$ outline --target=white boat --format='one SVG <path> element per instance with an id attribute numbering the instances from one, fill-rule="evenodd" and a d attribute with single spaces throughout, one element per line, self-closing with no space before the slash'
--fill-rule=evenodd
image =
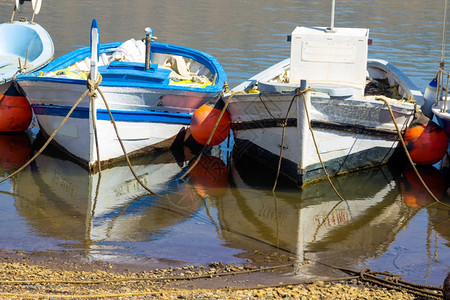
<path id="1" fill-rule="evenodd" d="M 326 177 L 320 158 L 330 176 L 386 163 L 398 145 L 399 137 L 385 101 L 389 103 L 401 132 L 406 129 L 423 103 L 423 95 L 406 75 L 386 60 L 368 59 L 369 30 L 361 28 L 296 27 L 291 36 L 291 56 L 247 80 L 230 91 L 224 98 L 225 103 L 229 100 L 228 110 L 231 118 L 235 142 L 240 151 L 249 152 L 259 160 L 277 169 L 281 158 L 280 172 L 285 174 L 300 186 Z M 309 129 L 311 124 L 313 135 Z"/>
<path id="2" fill-rule="evenodd" d="M 21 9 L 22 4 L 17 0 L 13 11 L 13 15 L 10 22 L 0 24 L 0 128 L 0 132 L 11 132 L 24 131 L 29 125 L 32 117 L 32 113 L 30 105 L 26 99 L 18 92 L 13 84 L 15 77 L 19 74 L 23 74 L 35 71 L 43 67 L 50 62 L 53 57 L 54 51 L 54 46 L 51 38 L 47 31 L 33 20 L 29 21 L 25 18 L 15 21 L 14 18 L 15 13 Z M 33 19 L 35 14 L 39 13 L 41 1 L 33 0 Z"/>
<path id="3" fill-rule="evenodd" d="M 50 136 L 61 123 L 75 103 L 86 90 L 86 80 L 93 64 L 103 78 L 99 87 L 103 94 L 113 117 L 125 149 L 129 156 L 137 155 L 157 149 L 167 149 L 175 142 L 186 140 L 189 135 L 188 130 L 191 118 L 196 109 L 217 96 L 222 92 L 226 78 L 225 72 L 217 60 L 209 54 L 182 46 L 153 42 L 152 30 L 148 29 L 146 43 L 132 39 L 125 42 L 102 44 L 91 42 L 94 46 L 75 50 L 55 60 L 41 71 L 24 76 L 19 76 L 17 80 L 30 102 L 43 133 Z M 113 126 L 106 105 L 98 94 L 92 106 L 87 96 L 76 108 L 53 140 L 57 146 L 90 169 L 94 168 L 98 161 L 103 164 L 123 159 L 124 154 Z M 99 158 L 95 141 L 95 131 L 97 131 Z M 92 55 L 99 57 L 91 61 Z"/>

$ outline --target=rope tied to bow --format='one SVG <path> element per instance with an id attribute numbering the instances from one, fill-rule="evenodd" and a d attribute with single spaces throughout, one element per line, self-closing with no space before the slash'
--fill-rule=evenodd
<path id="1" fill-rule="evenodd" d="M 98 73 L 98 76 L 96 80 L 94 80 L 89 76 L 86 82 L 86 85 L 89 92 L 88 93 L 90 99 L 92 100 L 96 98 L 97 97 L 97 93 L 96 92 L 99 87 L 101 82 L 102 82 L 102 77 L 100 73 Z"/>
<path id="2" fill-rule="evenodd" d="M 298 97 L 302 96 L 304 99 L 304 95 L 308 92 L 312 90 L 308 87 L 304 89 L 297 88 L 294 95 L 291 100 L 284 120 L 278 123 L 283 129 L 282 133 L 282 137 L 280 149 L 279 159 L 276 176 L 272 190 L 273 194 L 274 193 L 278 182 L 279 175 L 280 175 L 283 152 L 285 137 L 285 133 L 288 122 L 289 114 L 295 99 Z M 266 109 L 268 108 L 264 105 Z"/>

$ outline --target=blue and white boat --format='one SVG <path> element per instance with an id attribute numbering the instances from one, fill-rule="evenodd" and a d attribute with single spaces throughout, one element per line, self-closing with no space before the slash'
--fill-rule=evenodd
<path id="1" fill-rule="evenodd" d="M 98 70 L 102 77 L 99 87 L 104 96 L 116 124 L 121 139 L 128 155 L 133 156 L 157 149 L 170 148 L 175 141 L 185 141 L 189 134 L 190 119 L 197 108 L 221 94 L 225 86 L 226 76 L 224 69 L 214 57 L 206 53 L 181 46 L 154 42 L 151 28 L 146 28 L 146 42 L 133 40 L 103 44 L 90 43 L 94 46 L 75 50 L 55 60 L 39 72 L 23 76 L 19 76 L 17 80 L 30 102 L 44 135 L 50 136 L 61 123 L 75 103 L 86 90 L 86 80 L 89 74 Z M 92 106 L 87 96 L 75 109 L 53 140 L 57 146 L 90 169 L 94 169 L 98 161 L 103 164 L 123 159 L 124 154 L 102 97 L 98 94 Z M 95 140 L 95 129 L 98 134 L 98 158 Z M 96 67 L 91 71 L 91 56 L 99 58 L 92 61 Z"/>
<path id="2" fill-rule="evenodd" d="M 27 100 L 20 95 L 12 84 L 17 75 L 35 71 L 41 68 L 47 64 L 52 60 L 54 52 L 54 46 L 51 37 L 45 29 L 33 21 L 35 15 L 39 12 L 41 5 L 41 0 L 32 0 L 33 12 L 33 17 L 30 22 L 26 18 L 22 18 L 18 21 L 14 21 L 15 12 L 20 12 L 23 1 L 17 0 L 13 12 L 10 22 L 0 24 L 0 131 L 7 132 L 23 131 L 29 126 L 32 115 L 30 106 Z"/>

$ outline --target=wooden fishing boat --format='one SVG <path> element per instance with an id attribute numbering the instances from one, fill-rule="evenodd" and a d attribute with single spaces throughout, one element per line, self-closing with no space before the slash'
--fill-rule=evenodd
<path id="1" fill-rule="evenodd" d="M 49 63 L 53 57 L 54 49 L 52 39 L 46 30 L 38 24 L 23 18 L 18 21 L 14 21 L 14 16 L 16 11 L 20 11 L 22 4 L 17 0 L 13 11 L 13 15 L 10 22 L 0 24 L 0 128 L 0 132 L 19 132 L 27 129 L 31 121 L 32 115 L 32 111 L 29 103 L 25 97 L 17 90 L 13 83 L 14 78 L 19 74 L 23 74 L 37 70 Z M 33 17 L 40 12 L 41 0 L 33 0 Z"/>
<path id="2" fill-rule="evenodd" d="M 257 159 L 277 169 L 302 186 L 312 181 L 327 177 L 321 162 L 330 176 L 386 163 L 390 158 L 398 144 L 399 137 L 386 102 L 390 104 L 396 122 L 403 133 L 420 109 L 423 102 L 423 95 L 406 75 L 390 63 L 383 60 L 368 59 L 369 30 L 362 28 L 331 28 L 319 27 L 297 27 L 293 32 L 291 38 L 291 57 L 265 70 L 239 85 L 225 95 L 224 102 L 229 101 L 228 109 L 230 114 L 235 141 L 240 151 L 249 152 Z"/>
<path id="3" fill-rule="evenodd" d="M 98 37 L 90 41 L 93 46 L 77 49 L 55 60 L 39 72 L 17 77 L 18 82 L 31 103 L 41 129 L 45 135 L 51 135 L 86 89 L 86 82 L 88 75 L 98 71 L 103 76 L 99 87 L 105 97 L 108 107 L 99 95 L 92 104 L 87 97 L 78 105 L 53 140 L 62 150 L 75 158 L 82 164 L 92 170 L 98 162 L 109 163 L 125 157 L 109 115 L 108 108 L 112 114 L 126 152 L 132 156 L 159 149 L 169 148 L 174 142 L 183 141 L 188 137 L 190 120 L 195 110 L 221 93 L 226 80 L 226 75 L 222 67 L 216 59 L 207 53 L 182 46 L 153 42 L 152 30 L 148 28 L 145 42 L 133 40 L 103 44 L 98 43 Z M 97 132 L 99 157 L 95 140 Z M 91 70 L 92 65 L 96 66 Z"/>

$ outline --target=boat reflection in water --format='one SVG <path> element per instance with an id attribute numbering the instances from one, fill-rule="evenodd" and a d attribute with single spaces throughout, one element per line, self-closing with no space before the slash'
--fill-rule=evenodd
<path id="1" fill-rule="evenodd" d="M 68 250 L 69 256 L 79 252 L 82 257 L 154 267 L 154 263 L 171 265 L 206 264 L 213 262 L 268 264 L 268 260 L 281 264 L 294 262 L 295 272 L 289 275 L 317 278 L 343 276 L 341 272 L 323 265 L 304 263 L 308 260 L 356 269 L 367 266 L 376 270 L 408 275 L 403 279 L 420 284 L 440 285 L 449 267 L 444 263 L 450 260 L 450 238 L 448 209 L 436 204 L 425 195 L 410 170 L 399 172 L 386 166 L 331 178 L 345 200 L 341 201 L 327 181 L 320 181 L 299 189 L 288 181 L 280 180 L 275 194 L 271 192 L 274 180 L 274 172 L 233 151 L 233 163 L 227 167 L 219 157 L 204 156 L 184 181 L 179 179 L 192 164 L 193 155 L 188 151 L 181 152 L 163 151 L 147 157 L 132 160 L 133 167 L 140 180 L 151 189 L 165 197 L 151 196 L 135 179 L 125 164 L 102 170 L 101 177 L 97 174 L 91 175 L 78 165 L 46 150 L 28 167 L 10 180 L 14 196 L 11 214 L 19 214 L 21 220 L 10 218 L 3 211 L 1 226 L 10 226 L 13 235 L 6 230 L 1 231 L 0 238 L 9 243 L 8 249 L 23 249 L 27 251 Z M 420 171 L 435 195 L 450 203 L 445 193 L 449 183 L 441 171 L 430 168 Z M 21 225 L 24 219 L 27 226 Z"/>
<path id="2" fill-rule="evenodd" d="M 405 228 L 418 211 L 407 206 L 404 202 L 398 180 L 392 170 L 386 166 L 366 170 L 332 178 L 335 186 L 346 201 L 341 201 L 326 180 L 311 184 L 295 193 L 288 187 L 279 184 L 275 194 L 271 193 L 274 177 L 273 172 L 265 169 L 247 157 L 242 157 L 233 152 L 234 165 L 230 172 L 230 183 L 233 187 L 227 196 L 215 199 L 222 235 L 234 247 L 246 250 L 251 259 L 258 259 L 254 255 L 254 244 L 248 242 L 248 238 L 259 241 L 263 245 L 267 245 L 269 251 L 284 250 L 286 255 L 295 256 L 296 274 L 310 274 L 316 276 L 324 275 L 324 266 L 304 264 L 305 259 L 322 262 L 343 267 L 351 267 L 360 268 L 372 259 L 384 254 L 396 239 L 399 232 Z M 377 266 L 383 268 L 388 266 Z"/>
<path id="3" fill-rule="evenodd" d="M 5 176 L 11 172 L 14 171 L 26 163 L 30 155 L 31 151 L 31 142 L 29 136 L 24 132 L 19 133 L 5 134 L 0 134 L 0 175 Z"/>
<path id="4" fill-rule="evenodd" d="M 137 182 L 126 164 L 116 165 L 111 168 L 103 169 L 101 173 L 89 174 L 87 170 L 73 162 L 46 152 L 38 156 L 28 168 L 17 175 L 13 182 L 15 194 L 15 205 L 19 214 L 24 217 L 38 234 L 47 237 L 65 240 L 67 244 L 62 248 L 79 248 L 86 250 L 98 249 L 112 242 L 135 242 L 156 240 L 165 234 L 171 226 L 189 219 L 203 204 L 202 199 L 195 194 L 188 185 L 177 179 L 185 169 L 188 158 L 176 159 L 171 151 L 162 151 L 146 157 L 132 160 L 133 168 L 138 178 L 154 192 L 159 193 L 164 197 L 153 196 Z"/>

